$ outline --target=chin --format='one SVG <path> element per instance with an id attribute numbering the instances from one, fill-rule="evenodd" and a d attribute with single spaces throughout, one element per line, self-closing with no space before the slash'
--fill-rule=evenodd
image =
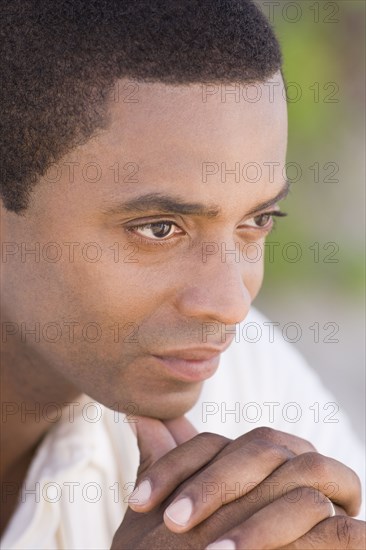
<path id="1" fill-rule="evenodd" d="M 132 418 L 135 416 L 143 416 L 165 420 L 176 418 L 185 414 L 194 406 L 198 399 L 202 388 L 201 382 L 198 387 L 192 388 L 188 391 L 184 391 L 161 393 L 160 398 L 158 392 L 153 393 L 142 397 L 133 397 L 123 402 L 114 401 L 114 404 L 105 404 L 110 408 L 128 415 Z"/>

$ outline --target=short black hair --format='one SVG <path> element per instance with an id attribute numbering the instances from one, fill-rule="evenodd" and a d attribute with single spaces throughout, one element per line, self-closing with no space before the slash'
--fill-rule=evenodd
<path id="1" fill-rule="evenodd" d="M 84 143 L 93 136 L 97 129 L 108 126 L 108 101 L 111 88 L 117 80 L 124 77 L 135 81 L 154 82 L 181 85 L 192 83 L 252 83 L 265 81 L 282 68 L 282 58 L 280 46 L 268 21 L 258 5 L 252 0 L 12 0 L 1 5 L 1 36 L 3 43 L 1 62 L 2 98 L 3 112 L 0 117 L 1 125 L 1 179 L 0 194 L 6 209 L 19 213 L 27 207 L 32 188 L 49 167 L 76 146 Z"/>

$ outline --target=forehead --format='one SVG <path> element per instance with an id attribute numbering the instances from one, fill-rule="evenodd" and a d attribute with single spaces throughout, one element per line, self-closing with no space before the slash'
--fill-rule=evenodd
<path id="1" fill-rule="evenodd" d="M 127 96 L 123 91 L 133 86 L 122 79 L 118 84 L 118 92 L 110 105 L 110 126 L 102 139 L 110 151 L 121 151 L 121 146 L 128 151 L 141 152 L 145 158 L 155 156 L 171 158 L 175 153 L 184 159 L 197 157 L 201 160 L 213 154 L 228 158 L 239 153 L 243 159 L 249 156 L 254 162 L 256 156 L 263 160 L 263 156 L 273 157 L 279 155 L 287 141 L 287 113 L 283 82 L 279 72 L 267 82 L 245 85 L 236 83 L 228 84 L 196 84 L 176 86 L 159 83 L 135 83 L 133 97 Z"/>
<path id="2" fill-rule="evenodd" d="M 266 83 L 257 84 L 246 93 L 242 85 L 239 94 L 224 94 L 228 90 L 235 89 L 233 84 L 208 96 L 202 84 L 175 86 L 158 83 L 135 83 L 133 89 L 130 82 L 120 80 L 116 100 L 111 99 L 108 108 L 109 124 L 85 144 L 75 149 L 63 159 L 61 164 L 75 167 L 75 174 L 84 174 L 70 184 L 69 172 L 62 168 L 62 178 L 57 186 L 52 186 L 52 194 L 46 180 L 35 191 L 38 198 L 45 192 L 48 200 L 58 205 L 68 198 L 68 210 L 73 211 L 82 207 L 92 210 L 98 204 L 104 206 L 127 199 L 141 192 L 156 192 L 175 193 L 202 202 L 231 202 L 233 210 L 239 202 L 255 202 L 259 197 L 270 198 L 282 188 L 285 177 L 283 168 L 286 160 L 287 134 L 287 111 L 282 77 L 279 72 Z M 253 178 L 253 172 L 245 168 L 255 163 L 254 175 L 260 173 L 254 186 L 251 179 L 247 185 L 237 185 L 236 175 L 229 175 L 234 168 L 240 170 L 240 183 L 243 177 Z M 258 94 L 258 101 L 248 101 L 254 92 Z M 269 168 L 268 163 L 273 163 L 274 169 Z"/>

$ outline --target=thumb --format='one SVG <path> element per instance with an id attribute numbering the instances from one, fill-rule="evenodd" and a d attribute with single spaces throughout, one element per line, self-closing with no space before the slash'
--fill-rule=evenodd
<path id="1" fill-rule="evenodd" d="M 173 436 L 165 424 L 161 421 L 157 419 L 148 417 L 138 416 L 137 421 L 135 425 L 136 429 L 137 441 L 140 454 L 140 463 L 137 475 L 137 481 L 141 477 L 152 464 L 177 446 L 177 444 Z"/>

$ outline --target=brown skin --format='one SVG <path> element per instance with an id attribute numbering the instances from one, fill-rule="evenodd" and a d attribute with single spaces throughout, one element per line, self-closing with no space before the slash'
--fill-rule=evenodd
<path id="1" fill-rule="evenodd" d="M 130 507 L 114 537 L 111 550 L 155 548 L 204 548 L 218 539 L 226 542 L 221 548 L 229 549 L 227 541 L 233 541 L 238 549 L 267 549 L 306 550 L 310 548 L 334 550 L 342 549 L 363 550 L 365 541 L 365 523 L 347 516 L 357 513 L 360 499 L 359 480 L 353 471 L 336 461 L 318 454 L 310 443 L 297 437 L 268 428 L 255 429 L 234 440 L 210 433 L 198 434 L 184 417 L 164 422 L 154 419 L 141 417 L 136 425 L 140 454 L 140 464 L 137 485 L 148 480 L 152 487 L 150 501 L 140 504 L 138 488 L 130 497 Z M 183 526 L 173 523 L 168 515 L 169 506 L 185 497 L 191 498 L 193 509 L 190 520 Z M 337 479 L 337 491 L 329 483 L 330 479 Z M 238 482 L 241 488 L 240 493 L 232 490 Z M 331 496 L 336 514 L 332 518 Z"/>
<path id="2" fill-rule="evenodd" d="M 9 336 L 3 347 L 2 370 L 5 401 L 26 405 L 73 402 L 85 394 L 109 407 L 128 412 L 127 404 L 133 402 L 139 415 L 165 420 L 180 417 L 197 401 L 203 381 L 181 381 L 165 370 L 152 356 L 178 349 L 208 347 L 222 350 L 231 342 L 221 343 L 219 336 L 202 343 L 202 324 L 215 322 L 230 326 L 243 320 L 260 288 L 263 276 L 263 262 L 235 261 L 232 255 L 223 262 L 220 254 L 209 256 L 207 262 L 202 262 L 202 242 L 224 243 L 227 250 L 253 242 L 262 249 L 267 231 L 256 227 L 252 217 L 279 208 L 275 206 L 249 214 L 257 205 L 275 197 L 282 188 L 287 139 L 287 112 L 282 93 L 276 93 L 274 103 L 268 102 L 268 89 L 264 87 L 261 101 L 255 103 L 213 100 L 203 103 L 201 85 L 173 87 L 160 84 L 139 84 L 138 103 L 115 102 L 110 105 L 110 123 L 107 129 L 63 158 L 34 188 L 29 207 L 23 217 L 2 209 L 2 238 L 4 242 L 27 243 L 58 243 L 63 255 L 58 262 L 36 261 L 30 256 L 23 263 L 18 253 L 2 264 L 2 321 L 33 328 L 35 324 L 57 323 L 62 329 L 62 337 L 54 344 L 41 335 L 39 343 L 31 336 L 21 343 L 19 335 Z M 5 449 L 1 467 L 2 481 L 15 480 L 21 484 L 36 447 L 53 424 L 30 416 L 23 423 L 19 414 L 8 416 L 2 432 Z M 154 209 L 124 213 L 106 213 L 106 209 L 143 194 L 157 192 L 177 196 L 184 201 L 222 208 L 217 219 L 198 215 L 178 215 Z M 219 173 L 202 182 L 203 162 L 226 162 L 227 168 L 256 161 L 263 169 L 261 178 L 255 183 L 242 180 L 239 184 L 230 175 L 223 184 Z M 165 246 L 153 246 L 151 230 L 138 233 L 151 241 L 138 242 L 126 229 L 128 224 L 163 221 L 174 222 Z M 165 447 L 164 438 L 156 440 L 160 456 L 190 438 L 179 423 L 180 434 L 174 433 L 174 446 Z M 103 254 L 98 262 L 87 261 L 81 253 L 84 244 L 96 242 Z M 98 323 L 102 336 L 92 344 L 82 334 L 81 328 L 91 322 Z M 130 511 L 123 528 L 136 518 L 139 524 L 157 511 L 142 515 Z M 92 182 L 95 171 L 82 172 L 89 163 L 98 163 L 101 178 Z M 264 162 L 279 162 L 271 182 Z M 74 261 L 70 261 L 66 242 L 76 243 Z M 117 343 L 110 327 L 117 323 L 122 327 Z M 77 323 L 73 342 L 66 325 L 69 321 Z M 16 503 L 15 497 L 7 502 L 6 522 Z M 133 182 L 126 179 L 137 164 L 138 170 Z M 346 477 L 343 465 L 336 467 L 340 480 Z M 70 181 L 70 163 L 75 163 L 74 178 Z M 172 492 L 180 483 L 173 477 L 170 486 Z M 115 243 L 119 243 L 119 261 L 115 261 Z M 51 183 L 57 168 L 59 175 L 57 183 Z M 196 472 L 193 466 L 185 475 L 189 478 Z M 205 537 L 205 544 L 213 540 L 210 531 Z M 338 503 L 347 509 L 346 496 Z M 355 489 L 352 498 L 357 508 L 357 493 Z M 89 259 L 93 257 L 96 249 L 90 249 Z M 113 168 L 119 163 L 119 177 Z M 158 548 L 162 539 L 153 541 Z M 194 454 L 203 452 L 199 445 Z M 299 532 L 290 535 L 299 539 Z M 136 329 L 131 339 L 131 327 Z M 278 74 L 274 78 L 282 83 Z"/>

